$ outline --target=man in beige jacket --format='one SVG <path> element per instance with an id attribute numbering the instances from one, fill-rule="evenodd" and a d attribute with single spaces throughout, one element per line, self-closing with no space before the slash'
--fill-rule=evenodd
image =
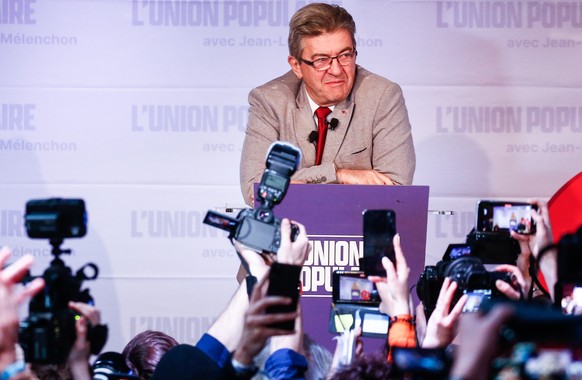
<path id="1" fill-rule="evenodd" d="M 290 21 L 288 61 L 291 67 L 291 71 L 251 91 L 249 95 L 249 120 L 241 158 L 240 171 L 241 188 L 246 204 L 253 205 L 253 184 L 260 181 L 265 165 L 265 155 L 271 143 L 278 140 L 290 142 L 302 151 L 302 159 L 299 168 L 291 179 L 298 183 L 330 183 L 353 184 L 408 185 L 412 183 L 416 160 L 408 115 L 401 89 L 398 85 L 356 65 L 355 21 L 345 9 L 336 5 L 313 3 L 298 10 Z M 327 106 L 331 112 L 326 118 L 327 130 L 319 134 L 316 109 Z M 316 152 L 318 143 L 321 147 L 321 162 L 316 164 Z M 324 134 L 326 140 L 317 139 Z"/>

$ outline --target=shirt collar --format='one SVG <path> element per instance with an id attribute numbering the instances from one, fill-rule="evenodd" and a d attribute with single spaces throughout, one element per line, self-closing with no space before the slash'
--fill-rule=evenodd
<path id="1" fill-rule="evenodd" d="M 306 93 L 306 95 L 313 115 L 317 109 L 317 108 L 321 107 L 316 103 L 315 103 L 311 97 L 309 95 L 305 89 Z M 335 105 L 331 106 L 327 107 L 333 112 Z"/>

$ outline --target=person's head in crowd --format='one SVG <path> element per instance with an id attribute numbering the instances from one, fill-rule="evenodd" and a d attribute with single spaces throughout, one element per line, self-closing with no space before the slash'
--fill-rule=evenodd
<path id="1" fill-rule="evenodd" d="M 75 380 L 68 365 L 46 364 L 40 365 L 32 364 L 31 368 L 36 377 L 40 380 Z"/>
<path id="2" fill-rule="evenodd" d="M 332 5 L 321 3 L 314 3 L 306 6 L 297 11 L 291 19 L 288 38 L 289 50 L 288 62 L 296 76 L 304 81 L 309 96 L 320 106 L 329 106 L 334 105 L 346 99 L 352 90 L 356 73 L 356 56 L 355 23 L 351 15 L 343 8 L 337 5 Z M 334 85 L 330 85 L 333 81 Z"/>
<path id="3" fill-rule="evenodd" d="M 328 380 L 359 380 L 363 379 L 370 380 L 395 379 L 391 363 L 387 363 L 386 356 L 381 353 L 376 353 L 372 354 L 364 353 L 355 359 L 350 365 L 339 368 Z"/>
<path id="4" fill-rule="evenodd" d="M 157 331 L 148 330 L 138 334 L 126 344 L 122 352 L 125 361 L 127 366 L 133 373 L 137 375 L 143 380 L 147 380 L 151 378 L 158 363 L 164 354 L 173 347 L 177 346 L 178 342 L 170 336 L 162 332 Z"/>

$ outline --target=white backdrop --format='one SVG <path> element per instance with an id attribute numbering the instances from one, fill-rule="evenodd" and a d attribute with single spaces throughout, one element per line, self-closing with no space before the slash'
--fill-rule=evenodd
<path id="1" fill-rule="evenodd" d="M 305 1 L 10 0 L 0 0 L 0 244 L 13 246 L 15 258 L 27 251 L 38 257 L 32 272 L 40 274 L 49 263 L 48 242 L 27 239 L 22 220 L 25 202 L 31 198 L 78 197 L 86 200 L 89 216 L 89 234 L 83 239 L 65 241 L 74 253 L 64 261 L 75 270 L 89 260 L 101 268 L 99 280 L 86 283 L 112 332 L 106 349 L 119 351 L 132 336 L 148 327 L 165 331 L 184 342 L 195 342 L 221 310 L 235 288 L 238 259 L 222 233 L 200 224 L 207 208 L 243 205 L 238 182 L 238 166 L 247 118 L 246 97 L 250 89 L 286 72 L 288 19 Z M 429 215 L 426 263 L 437 262 L 449 243 L 462 241 L 474 224 L 475 200 L 486 198 L 518 200 L 529 197 L 549 198 L 563 183 L 580 171 L 582 148 L 582 1 L 421 1 L 353 0 L 338 2 L 354 15 L 357 25 L 358 63 L 401 84 L 408 105 L 418 161 L 414 184 L 430 186 L 430 209 L 454 211 L 453 215 Z"/>

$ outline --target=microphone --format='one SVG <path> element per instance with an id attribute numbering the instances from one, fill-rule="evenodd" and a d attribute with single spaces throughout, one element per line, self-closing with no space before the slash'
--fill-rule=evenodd
<path id="1" fill-rule="evenodd" d="M 308 139 L 309 143 L 317 143 L 318 137 L 318 131 L 313 131 L 309 134 Z"/>
<path id="2" fill-rule="evenodd" d="M 339 121 L 338 119 L 334 118 L 332 118 L 328 123 L 329 128 L 332 132 L 333 131 L 338 127 Z"/>

